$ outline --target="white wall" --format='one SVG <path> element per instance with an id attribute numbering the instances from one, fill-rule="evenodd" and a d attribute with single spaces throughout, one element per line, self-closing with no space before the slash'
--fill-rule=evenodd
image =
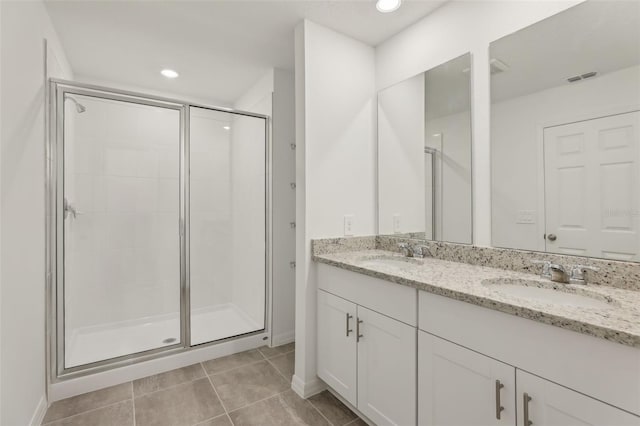
<path id="1" fill-rule="evenodd" d="M 541 130 L 546 126 L 572 122 L 582 119 L 596 117 L 638 108 L 638 95 L 640 91 L 640 65 L 599 76 L 590 80 L 559 86 L 528 95 L 510 99 L 492 105 L 492 217 L 493 221 L 492 232 L 494 246 L 535 250 L 544 250 L 544 206 L 539 196 L 541 190 L 539 186 L 544 180 L 539 172 L 542 163 Z M 534 224 L 517 224 L 517 216 L 519 210 L 534 211 L 537 219 Z"/>
<path id="2" fill-rule="evenodd" d="M 301 395 L 308 395 L 318 390 L 321 385 L 316 376 L 316 294 L 315 269 L 310 257 L 310 239 L 343 235 L 344 215 L 353 215 L 353 230 L 355 235 L 370 235 L 376 233 L 376 180 L 375 169 L 376 155 L 375 132 L 375 61 L 373 48 L 309 21 L 303 21 L 296 29 L 296 177 L 297 187 L 296 202 L 297 212 L 296 263 L 296 364 L 292 387 Z"/>
<path id="3" fill-rule="evenodd" d="M 473 170 L 474 194 L 474 244 L 488 247 L 491 243 L 490 161 L 489 136 L 489 89 L 488 48 L 490 42 L 570 7 L 580 1 L 511 1 L 473 2 L 457 1 L 448 3 L 410 27 L 376 47 L 376 85 L 379 90 L 468 52 L 472 52 Z"/>
<path id="4" fill-rule="evenodd" d="M 44 92 L 44 61 L 43 38 L 48 40 L 51 52 L 58 58 L 48 64 L 59 64 L 59 69 L 50 69 L 52 76 L 71 79 L 71 71 L 44 6 L 41 2 L 20 2 L 2 1 L 0 5 L 1 74 L 0 89 L 2 96 L 0 100 L 1 142 L 1 226 L 2 230 L 0 283 L 2 287 L 0 344 L 1 372 L 0 387 L 1 425 L 23 425 L 39 421 L 45 406 L 45 305 L 44 164 Z"/>

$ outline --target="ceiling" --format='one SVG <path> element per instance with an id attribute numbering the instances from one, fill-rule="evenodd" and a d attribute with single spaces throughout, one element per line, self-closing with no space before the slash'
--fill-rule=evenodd
<path id="1" fill-rule="evenodd" d="M 373 46 L 378 44 L 425 16 L 447 0 L 405 0 L 398 11 L 386 14 L 377 13 L 374 0 L 347 1 L 265 0 L 250 1 L 238 0 L 107 1 L 47 0 L 46 5 L 77 79 L 111 82 L 119 85 L 217 101 L 231 105 L 271 67 L 294 69 L 294 28 L 303 19 L 308 19 Z M 181 76 L 170 81 L 158 73 L 163 68 L 175 69 Z"/>
<path id="2" fill-rule="evenodd" d="M 567 84 L 566 78 L 595 71 L 600 75 L 640 64 L 640 1 L 587 1 L 542 21 L 492 43 L 490 49 L 490 57 L 498 59 L 508 66 L 508 70 L 493 75 L 491 79 L 492 102 L 496 102 Z M 579 82 L 570 84 L 583 84 Z"/>

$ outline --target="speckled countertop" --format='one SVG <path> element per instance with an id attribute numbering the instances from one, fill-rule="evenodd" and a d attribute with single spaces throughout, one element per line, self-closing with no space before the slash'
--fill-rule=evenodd
<path id="1" fill-rule="evenodd" d="M 465 302 L 615 342 L 625 345 L 640 348 L 640 292 L 607 286 L 558 284 L 540 278 L 536 275 L 513 271 L 430 258 L 412 260 L 394 252 L 374 249 L 313 255 L 315 261 L 371 276 Z M 587 306 L 550 302 L 525 296 L 506 294 L 495 281 L 500 279 L 502 284 L 512 284 L 525 287 L 553 287 L 564 293 L 578 294 L 586 298 Z M 386 257 L 384 263 L 375 260 Z"/>

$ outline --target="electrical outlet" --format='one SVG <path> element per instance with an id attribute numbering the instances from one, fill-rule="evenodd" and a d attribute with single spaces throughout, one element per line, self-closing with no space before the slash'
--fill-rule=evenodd
<path id="1" fill-rule="evenodd" d="M 532 210 L 519 210 L 517 213 L 516 223 L 519 224 L 535 224 L 536 211 Z"/>
<path id="2" fill-rule="evenodd" d="M 354 236 L 353 227 L 354 216 L 352 215 L 345 215 L 344 218 L 344 235 L 347 236 Z"/>
<path id="3" fill-rule="evenodd" d="M 401 233 L 401 217 L 399 214 L 395 214 L 394 216 L 393 214 L 393 232 L 397 234 L 400 233 Z"/>

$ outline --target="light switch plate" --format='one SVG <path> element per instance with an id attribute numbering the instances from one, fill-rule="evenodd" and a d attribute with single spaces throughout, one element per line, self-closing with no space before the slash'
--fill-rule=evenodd
<path id="1" fill-rule="evenodd" d="M 401 216 L 398 214 L 394 214 L 393 217 L 393 232 L 397 234 L 400 233 L 401 233 Z"/>
<path id="2" fill-rule="evenodd" d="M 344 235 L 347 236 L 352 236 L 354 235 L 353 228 L 354 215 L 345 215 L 344 218 Z"/>

